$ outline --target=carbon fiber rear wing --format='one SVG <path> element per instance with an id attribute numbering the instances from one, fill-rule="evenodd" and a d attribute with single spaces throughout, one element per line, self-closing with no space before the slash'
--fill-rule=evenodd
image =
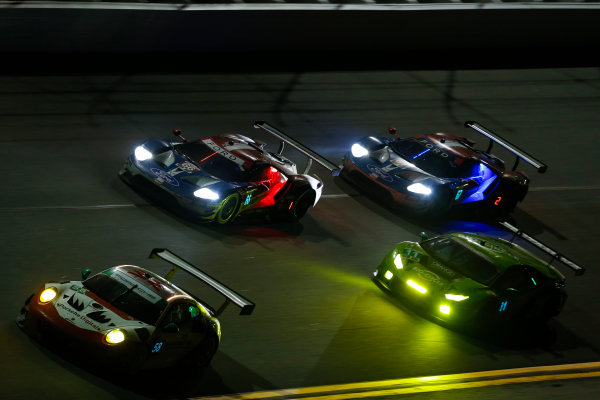
<path id="1" fill-rule="evenodd" d="M 232 302 L 241 309 L 240 315 L 249 315 L 254 311 L 255 304 L 245 298 L 199 269 L 190 263 L 182 259 L 178 256 L 167 249 L 155 248 L 150 253 L 149 258 L 162 259 L 174 265 L 173 268 L 166 274 L 165 279 L 170 280 L 174 273 L 182 269 L 199 279 L 223 295 L 227 299 L 224 303 L 216 312 L 217 316 L 221 314 L 228 305 Z"/>
<path id="2" fill-rule="evenodd" d="M 564 256 L 543 243 L 532 237 L 526 233 L 516 227 L 505 221 L 499 221 L 498 223 L 513 233 L 513 238 L 512 236 L 511 242 L 514 240 L 515 236 L 518 236 L 525 240 L 539 249 L 550 255 L 552 258 L 549 264 L 551 264 L 554 260 L 558 260 L 570 268 L 574 271 L 576 275 L 581 275 L 585 273 L 585 268 L 578 265 L 569 259 Z"/>
<path id="3" fill-rule="evenodd" d="M 333 176 L 338 176 L 340 172 L 340 167 L 337 165 L 326 159 L 306 146 L 284 133 L 264 121 L 254 121 L 254 128 L 259 128 L 277 138 L 280 139 L 280 145 L 277 154 L 281 155 L 286 143 L 287 143 L 309 158 L 309 161 L 305 169 L 304 173 L 307 174 L 312 164 L 313 160 L 329 170 Z"/>
<path id="4" fill-rule="evenodd" d="M 491 150 L 494 142 L 498 144 L 515 155 L 516 159 L 512 169 L 515 172 L 520 158 L 536 168 L 539 173 L 544 173 L 547 169 L 547 165 L 515 146 L 505 139 L 502 138 L 488 129 L 474 121 L 465 121 L 464 126 L 472 129 L 488 138 L 490 141 L 486 152 L 489 153 Z"/>

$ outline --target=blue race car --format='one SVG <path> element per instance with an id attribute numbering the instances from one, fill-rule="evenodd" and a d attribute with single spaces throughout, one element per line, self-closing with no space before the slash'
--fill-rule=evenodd
<path id="1" fill-rule="evenodd" d="M 358 140 L 344 157 L 341 176 L 388 204 L 398 204 L 420 215 L 437 216 L 457 207 L 470 205 L 480 207 L 488 211 L 511 212 L 527 193 L 530 180 L 524 172 L 515 170 L 520 159 L 532 165 L 541 173 L 546 172 L 547 166 L 476 122 L 468 120 L 464 125 L 490 139 L 487 150 L 475 149 L 473 140 L 447 133 L 423 134 L 406 138 L 399 138 L 395 128 L 388 128 L 391 137 L 368 136 Z M 512 170 L 507 170 L 503 161 L 490 152 L 495 142 L 515 155 L 516 159 Z"/>
<path id="2" fill-rule="evenodd" d="M 331 169 L 337 167 L 292 138 L 263 121 L 257 121 L 253 125 L 281 140 L 277 152 L 268 150 L 266 144 L 243 135 L 234 133 L 203 137 L 199 140 L 189 141 L 182 136 L 181 131 L 174 129 L 175 139 L 148 139 L 136 147 L 127 159 L 119 174 L 124 181 L 153 199 L 201 220 L 225 224 L 233 221 L 240 215 L 257 217 L 262 221 L 294 221 L 303 217 L 309 209 L 318 203 L 324 185 L 319 177 L 308 172 L 313 160 Z M 303 172 L 299 172 L 295 163 L 282 155 L 285 144 L 289 144 L 307 157 L 309 162 Z"/>

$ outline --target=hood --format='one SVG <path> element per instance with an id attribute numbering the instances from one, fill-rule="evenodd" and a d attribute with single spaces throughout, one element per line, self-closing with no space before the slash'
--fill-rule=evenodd
<path id="1" fill-rule="evenodd" d="M 129 325 L 143 326 L 150 327 L 148 325 L 136 320 L 131 317 L 125 318 L 119 315 L 111 309 L 104 306 L 89 295 L 92 293 L 84 289 L 80 282 L 72 282 L 62 293 L 59 299 L 55 301 L 55 307 L 59 315 L 66 321 L 82 329 L 103 333 L 108 330 L 118 327 L 123 327 Z"/>

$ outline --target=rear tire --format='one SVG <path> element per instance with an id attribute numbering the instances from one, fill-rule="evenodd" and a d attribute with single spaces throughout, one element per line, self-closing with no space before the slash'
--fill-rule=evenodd
<path id="1" fill-rule="evenodd" d="M 213 334 L 208 334 L 197 347 L 193 350 L 190 353 L 183 361 L 185 366 L 202 368 L 207 367 L 210 363 L 216 352 L 218 348 L 219 341 L 217 337 Z"/>
<path id="2" fill-rule="evenodd" d="M 310 189 L 304 191 L 294 202 L 289 210 L 289 215 L 292 220 L 297 220 L 301 219 L 314 204 L 315 199 L 315 195 L 314 190 Z"/>

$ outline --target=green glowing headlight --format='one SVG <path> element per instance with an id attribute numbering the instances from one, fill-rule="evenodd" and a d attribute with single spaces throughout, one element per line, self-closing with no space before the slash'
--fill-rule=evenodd
<path id="1" fill-rule="evenodd" d="M 403 264 L 400 253 L 399 255 L 398 253 L 394 258 L 394 263 L 397 269 L 401 269 L 403 268 Z"/>
<path id="2" fill-rule="evenodd" d="M 419 285 L 413 281 L 408 279 L 407 284 L 410 286 L 414 289 L 423 294 L 427 292 L 427 289 Z"/>
<path id="3" fill-rule="evenodd" d="M 450 307 L 447 305 L 441 305 L 440 308 L 440 312 L 444 314 L 449 315 L 450 313 Z"/>
<path id="4" fill-rule="evenodd" d="M 123 342 L 125 339 L 125 335 L 123 331 L 119 329 L 114 329 L 105 334 L 105 339 L 107 343 L 112 344 L 117 344 Z"/>
<path id="5" fill-rule="evenodd" d="M 385 272 L 384 277 L 389 280 L 393 277 L 393 273 L 389 270 Z"/>
<path id="6" fill-rule="evenodd" d="M 469 298 L 469 296 L 467 296 L 456 294 L 445 294 L 446 299 L 454 301 L 462 301 Z"/>
<path id="7" fill-rule="evenodd" d="M 47 288 L 40 294 L 39 301 L 42 303 L 46 303 L 52 301 L 57 295 L 57 293 L 56 288 L 52 287 L 48 288 Z"/>

